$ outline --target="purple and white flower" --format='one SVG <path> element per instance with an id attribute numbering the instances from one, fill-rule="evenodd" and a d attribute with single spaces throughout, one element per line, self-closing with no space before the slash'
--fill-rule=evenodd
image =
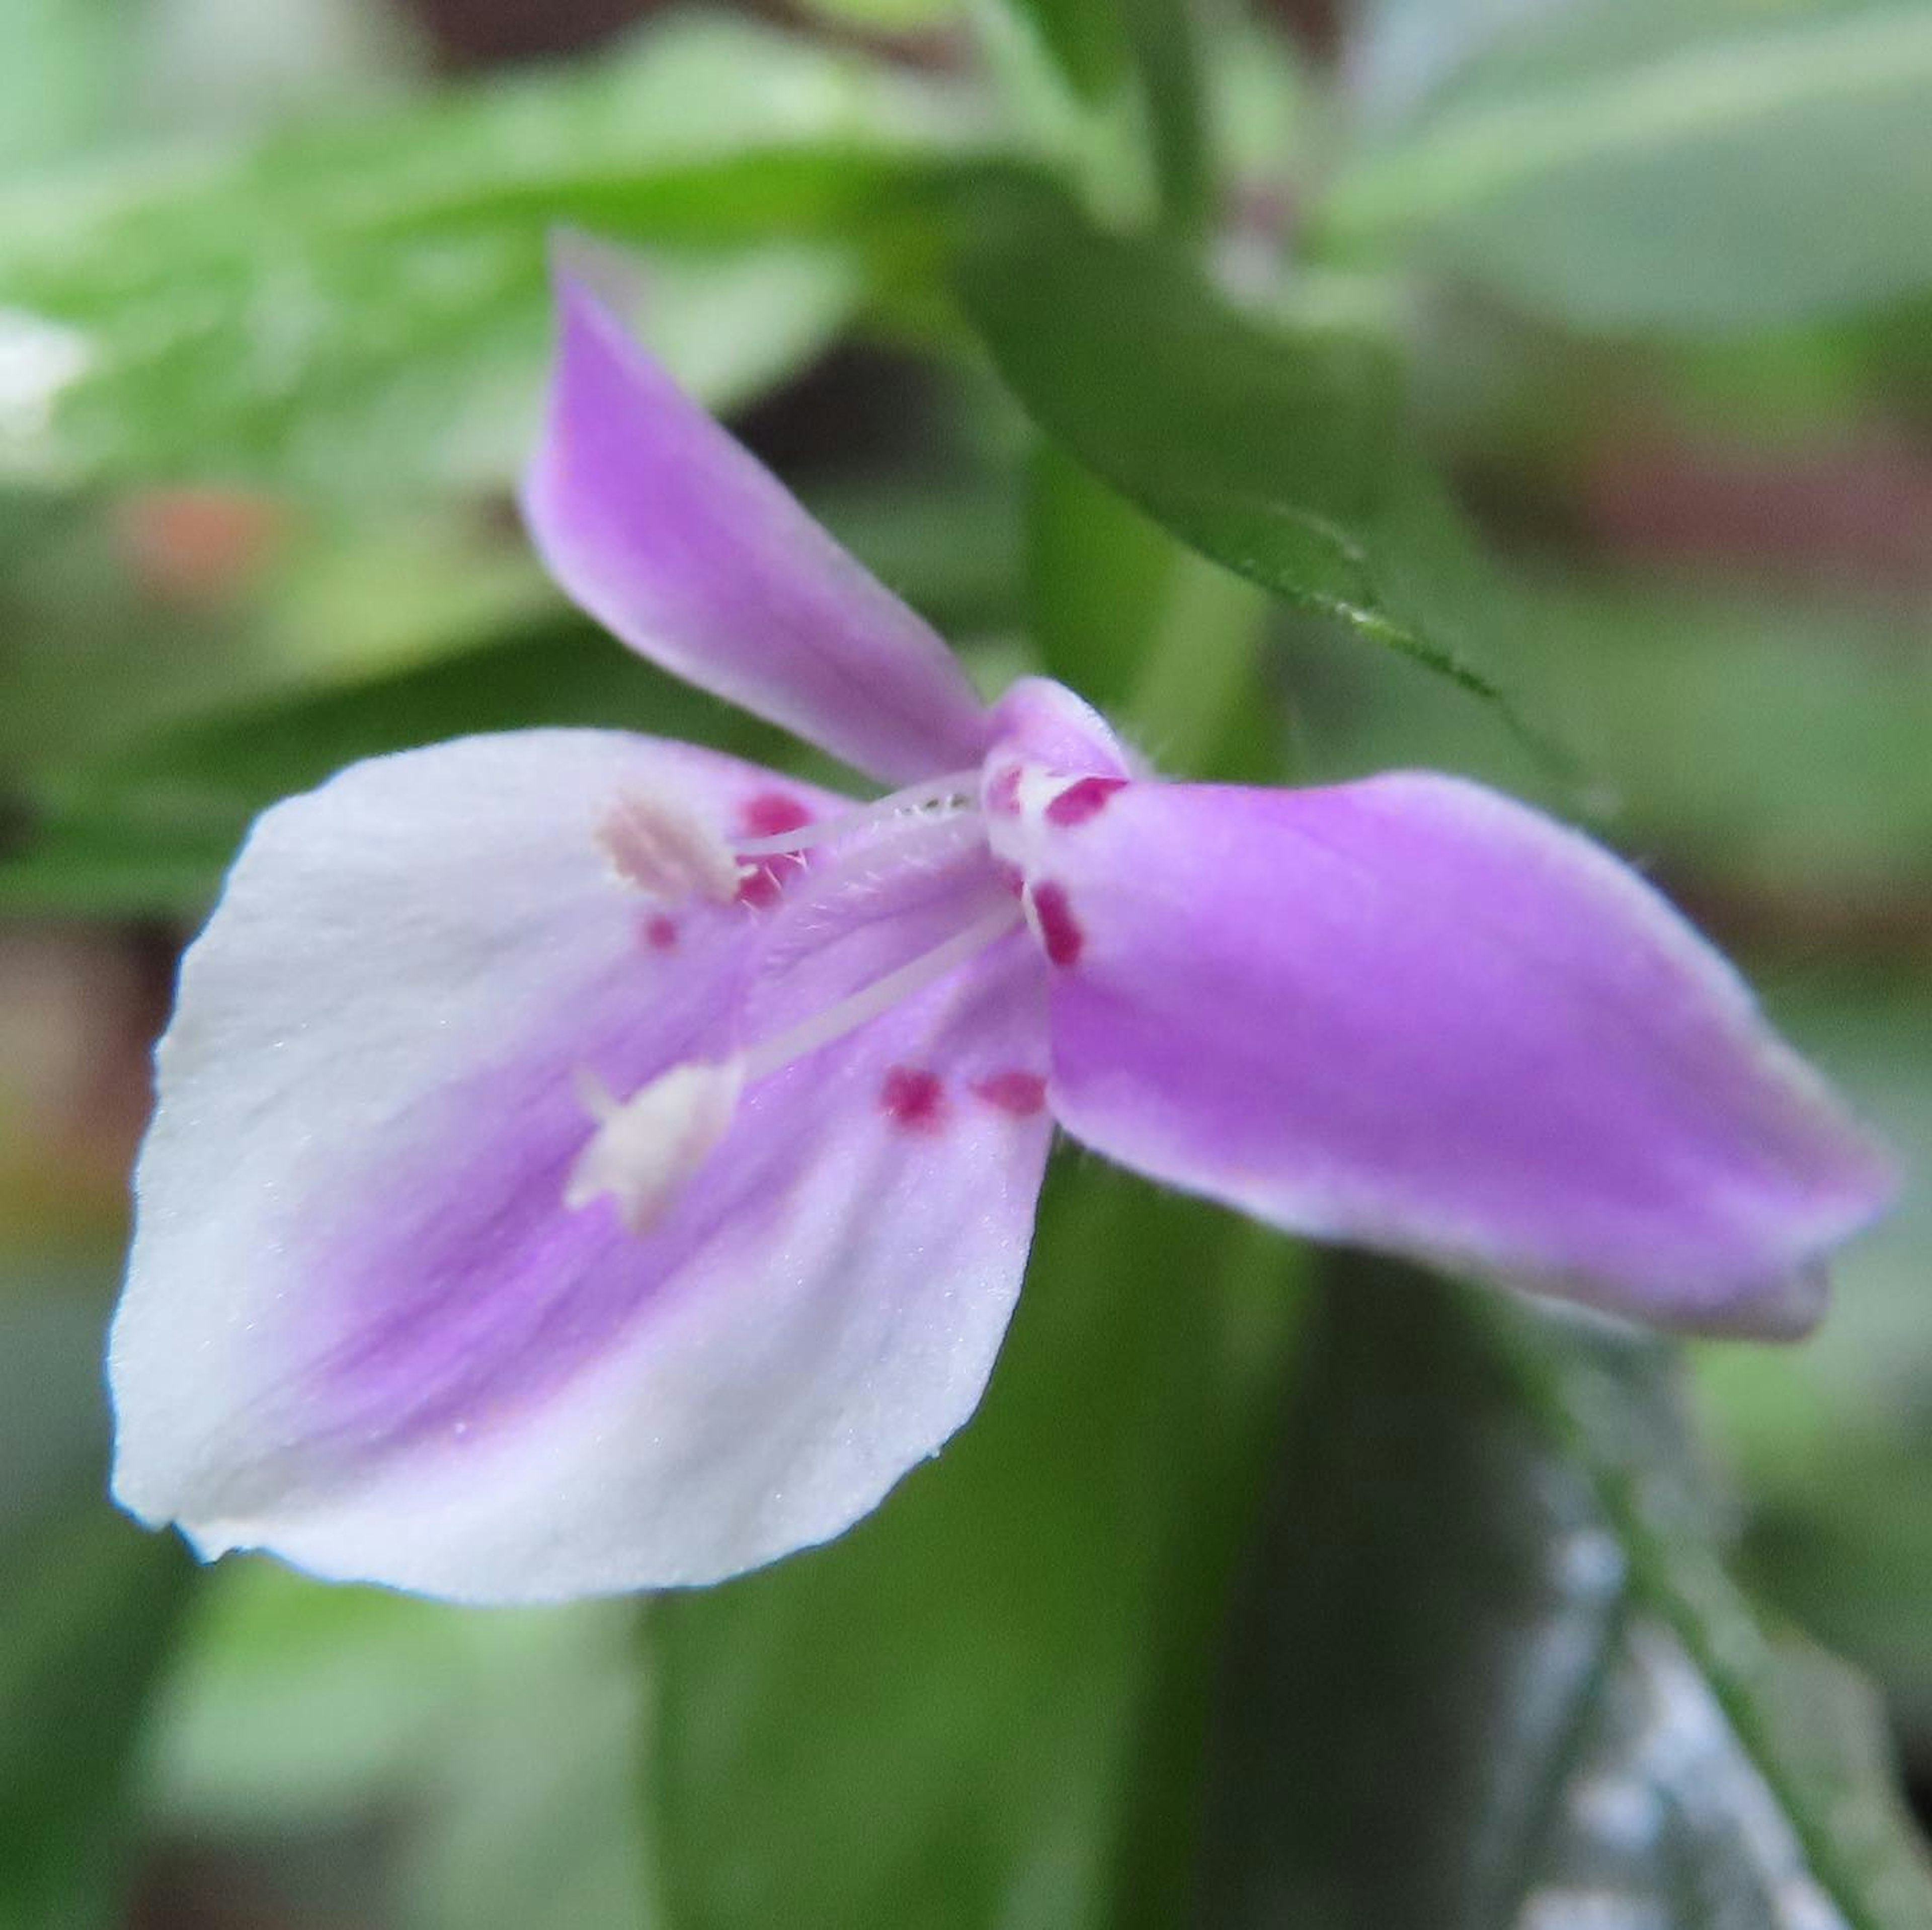
<path id="1" fill-rule="evenodd" d="M 146 1520 L 178 1522 L 204 1553 L 259 1545 L 313 1572 L 485 1602 L 706 1582 L 839 1533 L 963 1423 L 979 1401 L 1016 1297 L 1051 1134 L 1294 1232 L 1402 1251 L 1670 1328 L 1786 1334 L 1820 1311 L 1822 1257 L 1883 1204 L 1887 1165 L 1762 1018 L 1741 979 L 1648 886 L 1591 841 L 1474 784 L 1420 773 L 1303 791 L 1160 781 L 1078 697 L 1033 678 L 985 706 L 937 636 L 834 544 L 761 466 L 676 389 L 584 289 L 566 282 L 550 421 L 524 493 L 530 529 L 562 585 L 634 649 L 899 789 L 862 803 L 700 748 L 610 732 L 546 730 L 460 741 L 360 763 L 260 820 L 184 970 L 137 1179 L 138 1228 L 111 1347 L 119 1500 Z"/>

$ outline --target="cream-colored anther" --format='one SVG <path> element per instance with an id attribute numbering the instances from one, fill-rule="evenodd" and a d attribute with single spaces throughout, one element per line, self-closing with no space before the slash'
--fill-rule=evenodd
<path id="1" fill-rule="evenodd" d="M 742 1062 L 736 1058 L 718 1065 L 694 1062 L 678 1065 L 621 1101 L 587 1071 L 578 1074 L 578 1092 L 597 1128 L 572 1168 L 564 1188 L 564 1204 L 575 1210 L 607 1195 L 614 1200 L 622 1222 L 633 1235 L 646 1231 L 656 1221 L 722 1139 L 731 1122 L 743 1081 Z"/>
<path id="2" fill-rule="evenodd" d="M 736 857 L 724 840 L 678 805 L 637 792 L 620 794 L 598 826 L 597 838 L 620 877 L 639 889 L 673 903 L 698 895 L 723 904 L 735 900 L 742 877 Z"/>

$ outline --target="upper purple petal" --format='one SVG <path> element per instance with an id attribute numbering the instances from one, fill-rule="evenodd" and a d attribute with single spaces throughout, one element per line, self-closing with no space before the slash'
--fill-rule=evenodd
<path id="1" fill-rule="evenodd" d="M 478 1600 L 538 1599 L 711 1578 L 839 1531 L 963 1421 L 978 1399 L 1018 1287 L 1047 1137 L 1042 972 L 1019 936 L 867 1026 L 749 1087 L 725 1138 L 656 1225 L 632 1235 L 608 1200 L 566 1208 L 565 1180 L 593 1128 L 575 1088 L 586 1069 L 624 1095 L 687 1058 L 716 1059 L 842 996 L 978 913 L 1000 889 L 981 855 L 826 908 L 834 874 L 790 864 L 774 902 L 658 904 L 617 875 L 596 834 L 616 797 L 672 798 L 724 833 L 837 808 L 830 796 L 712 753 L 604 733 L 544 732 L 468 741 L 362 765 L 264 817 L 186 964 L 138 1179 L 138 1231 L 112 1347 L 118 1495 L 148 1519 L 177 1519 L 207 1549 L 260 1545 L 315 1571 Z M 1032 1079 L 1030 1107 L 975 1096 L 1010 1074 Z"/>
<path id="2" fill-rule="evenodd" d="M 675 673 L 794 731 L 858 769 L 888 781 L 908 781 L 975 766 L 988 741 L 986 715 L 959 666 L 937 634 L 836 543 L 766 469 L 682 391 L 583 285 L 561 274 L 557 280 L 560 340 L 544 434 L 524 481 L 522 503 L 530 534 L 559 583 L 580 604 L 628 644 Z"/>
<path id="3" fill-rule="evenodd" d="M 1031 918 L 1051 958 L 1054 1108 L 1073 1134 L 1124 1162 L 1305 1233 L 1387 1246 L 1508 1277 L 1640 1319 L 1695 1329 L 1792 1332 L 1820 1306 L 1820 1255 L 1874 1216 L 1890 1194 L 1890 1169 L 1802 1062 L 1768 1029 L 1742 980 L 1652 889 L 1600 847 L 1491 791 L 1448 778 L 1404 773 L 1328 790 L 1292 791 L 1141 784 L 1084 790 L 1056 811 L 1050 784 L 1025 787 L 1024 823 L 1004 840 L 1022 851 Z"/>

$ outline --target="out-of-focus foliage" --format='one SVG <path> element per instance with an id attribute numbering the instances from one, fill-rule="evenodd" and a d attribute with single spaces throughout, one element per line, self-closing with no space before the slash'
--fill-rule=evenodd
<path id="1" fill-rule="evenodd" d="M 885 73 L 796 38 L 695 16 L 652 31 L 629 57 L 214 148 L 184 143 L 162 156 L 118 156 L 68 178 L 31 178 L 0 201 L 0 352 L 12 375 L 0 397 L 13 472 L 74 479 L 150 475 L 247 476 L 333 492 L 500 481 L 530 434 L 546 331 L 544 238 L 562 223 L 662 244 L 645 280 L 648 334 L 680 375 L 715 403 L 741 399 L 821 346 L 850 311 L 866 255 L 884 272 L 964 169 L 992 165 L 986 118 L 970 97 Z"/>
<path id="2" fill-rule="evenodd" d="M 1492 32 L 1391 126 L 1378 127 L 1329 188 L 1322 215 L 1330 241 L 1355 250 L 1400 245 L 1432 267 L 1480 280 L 1530 307 L 1592 328 L 1738 329 L 1851 310 L 1912 292 L 1932 281 L 1932 242 L 1923 217 L 1932 166 L 1932 16 L 1912 0 L 1826 0 L 1806 7 L 1750 4 L 1750 0 L 1600 0 L 1566 7 L 1520 7 L 1517 31 Z"/>
<path id="3" fill-rule="evenodd" d="M 1667 1349 L 1564 1317 L 1454 1299 L 1388 1266 L 1336 1265 L 1306 1335 L 1272 1530 L 1249 1583 L 1216 1811 L 1220 1851 L 1206 1860 L 1207 1921 L 1372 1924 L 1381 1930 L 1623 1920 L 1672 1927 L 1734 1922 L 1786 1930 L 1827 1925 L 1904 1930 L 1932 1912 L 1932 1878 L 1883 1790 L 1888 1769 L 1876 1710 L 1862 1687 L 1792 1638 L 1768 1635 L 1724 1576 Z"/>
<path id="4" fill-rule="evenodd" d="M 0 0 L 0 1927 L 111 1924 L 142 1872 L 146 1922 L 466 1927 L 1252 1925 L 1900 1927 L 1932 1914 L 1866 1698 L 1775 1619 L 1790 1611 L 1872 1674 L 1918 1776 L 1932 1761 L 1932 13 L 1904 0 L 1358 0 L 1327 43 L 1282 14 L 1130 0 L 814 0 L 784 31 L 718 10 L 676 13 L 554 64 L 448 76 L 436 50 L 466 0 Z M 169 946 L 202 913 L 254 812 L 352 759 L 469 731 L 563 722 L 635 727 L 789 759 L 777 735 L 660 676 L 560 607 L 508 513 L 547 353 L 544 250 L 596 244 L 649 338 L 892 583 L 957 639 L 985 685 L 1040 667 L 1088 691 L 1178 773 L 1321 781 L 1400 763 L 1471 771 L 1592 820 L 1746 955 L 1775 1013 L 1900 1147 L 1910 1182 L 1899 1215 L 1846 1257 L 1837 1312 L 1804 1350 L 1700 1349 L 1689 1377 L 1719 1452 L 1692 1444 L 1675 1353 L 1348 1266 L 1308 1293 L 1288 1245 L 1067 1155 L 1048 1189 L 1030 1287 L 982 1415 L 849 1538 L 722 1590 L 653 1603 L 486 1615 L 321 1586 L 245 1561 L 204 1578 L 105 1503 L 97 1363 L 119 1201 Z"/>
<path id="5" fill-rule="evenodd" d="M 636 1827 L 634 1782 L 646 1749 L 650 1684 L 640 1670 L 634 1615 L 622 1605 L 584 1605 L 561 1611 L 468 1612 L 370 1591 L 328 1589 L 259 1563 L 243 1563 L 212 1581 L 201 1599 L 159 1711 L 161 1746 L 152 1779 L 164 1822 L 176 1830 L 262 1840 L 320 1830 L 350 1836 L 390 1806 L 406 1818 L 400 1837 L 383 1858 L 397 1920 L 410 1930 L 556 1930 L 593 1923 L 641 1930 L 657 1920 L 650 1855 Z"/>
<path id="6" fill-rule="evenodd" d="M 652 1614 L 664 1682 L 658 1827 L 674 1921 L 704 1927 L 782 1920 L 844 1926 L 1161 1925 L 1177 1921 L 1189 1887 L 1204 1712 L 1221 1596 L 1250 1507 L 1285 1329 L 1291 1253 L 1198 1206 L 1154 1196 L 1116 1173 L 1066 1170 L 1045 1207 L 1037 1252 L 1040 1291 L 1028 1295 L 983 1412 L 954 1448 L 838 1544 L 715 1591 L 663 1602 Z M 1168 1296 L 1190 1293 L 1195 1317 L 1177 1332 Z"/>
<path id="7" fill-rule="evenodd" d="M 1028 222 L 968 262 L 965 299 L 1004 374 L 1032 414 L 1072 454 L 1180 540 L 1231 571 L 1413 658 L 1516 719 L 1499 686 L 1466 661 L 1454 643 L 1468 591 L 1453 580 L 1478 565 L 1452 518 L 1413 471 L 1397 435 L 1395 370 L 1381 342 L 1356 333 L 1252 321 L 1216 298 L 1198 271 L 1161 244 L 1126 244 L 1055 214 L 1036 226 Z"/>
<path id="8" fill-rule="evenodd" d="M 0 1464 L 8 1472 L 0 1501 L 0 1924 L 79 1930 L 110 1920 L 128 1870 L 124 1831 L 131 1800 L 136 1738 L 190 1580 L 190 1562 L 180 1547 L 153 1539 L 98 1504 L 106 1437 L 96 1392 L 99 1326 L 88 1311 L 43 1290 L 20 1303 L 0 1300 L 0 1344 L 7 1365 L 6 1401 L 0 1407 Z"/>

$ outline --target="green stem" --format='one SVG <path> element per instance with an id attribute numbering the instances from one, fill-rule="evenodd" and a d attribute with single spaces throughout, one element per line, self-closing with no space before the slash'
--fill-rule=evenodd
<path id="1" fill-rule="evenodd" d="M 1256 586 L 1176 546 L 1162 611 L 1126 706 L 1130 733 L 1162 765 L 1190 776 L 1278 777 L 1282 732 L 1271 700 L 1257 689 L 1270 602 Z"/>
<path id="2" fill-rule="evenodd" d="M 1204 231 L 1212 217 L 1215 188 L 1210 151 L 1210 130 L 1203 61 L 1192 12 L 1194 0 L 1124 0 L 1124 13 L 1128 40 L 1148 114 L 1149 148 L 1162 228 L 1178 235 L 1191 236 Z"/>

